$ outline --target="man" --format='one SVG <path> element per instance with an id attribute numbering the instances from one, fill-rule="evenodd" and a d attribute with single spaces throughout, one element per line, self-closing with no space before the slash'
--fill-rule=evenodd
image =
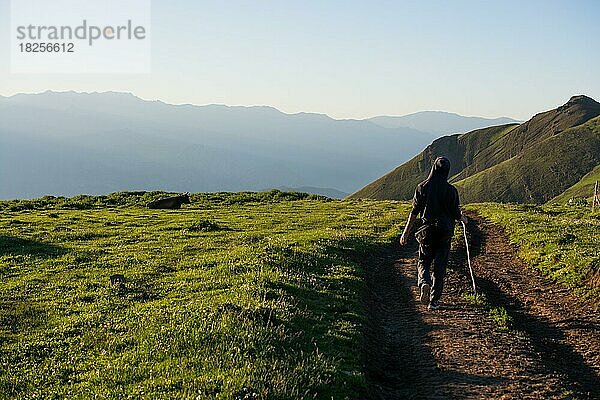
<path id="1" fill-rule="evenodd" d="M 416 237 L 419 244 L 418 277 L 418 285 L 420 289 L 420 301 L 429 303 L 429 310 L 437 310 L 442 293 L 451 242 L 454 232 L 455 221 L 462 221 L 466 223 L 467 219 L 461 212 L 458 193 L 455 187 L 447 182 L 450 169 L 450 161 L 444 157 L 438 157 L 434 162 L 430 174 L 426 180 L 417 185 L 413 199 L 413 207 L 403 233 L 400 239 L 400 244 L 405 246 L 409 234 L 415 221 L 420 213 L 423 223 L 422 227 L 416 232 Z"/>

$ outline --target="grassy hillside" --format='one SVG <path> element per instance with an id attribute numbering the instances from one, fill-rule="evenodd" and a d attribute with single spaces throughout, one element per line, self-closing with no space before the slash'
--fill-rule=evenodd
<path id="1" fill-rule="evenodd" d="M 568 129 L 539 142 L 534 146 L 529 147 L 514 157 L 456 183 L 463 202 L 496 201 L 503 202 L 544 203 L 566 190 L 577 182 L 585 175 L 600 163 L 600 116 L 578 127 Z"/>
<path id="2" fill-rule="evenodd" d="M 433 161 L 439 156 L 445 156 L 451 160 L 451 175 L 458 174 L 466 165 L 470 165 L 481 150 L 497 141 L 513 129 L 517 125 L 502 125 L 500 126 L 481 129 L 464 134 L 460 134 L 442 137 L 436 140 L 421 153 L 409 161 L 350 196 L 350 198 L 363 198 L 405 200 L 412 198 L 415 186 L 428 176 Z"/>
<path id="3" fill-rule="evenodd" d="M 355 198 L 395 199 L 406 200 L 410 198 L 416 184 L 425 178 L 432 162 L 437 156 L 444 155 L 452 162 L 451 181 L 458 184 L 465 196 L 465 201 L 480 202 L 485 201 L 518 202 L 525 201 L 538 203 L 547 201 L 560 193 L 576 182 L 599 162 L 594 162 L 597 153 L 596 136 L 587 132 L 596 128 L 588 126 L 575 132 L 568 130 L 583 124 L 600 115 L 600 103 L 584 96 L 575 96 L 564 105 L 556 109 L 539 114 L 521 125 L 508 125 L 478 130 L 461 135 L 448 136 L 438 139 L 416 157 L 352 195 Z M 566 166 L 570 162 L 574 167 L 565 180 Z M 535 159 L 541 155 L 545 156 L 543 164 Z M 583 132 L 585 140 L 575 136 L 578 132 Z M 578 162 L 578 152 L 583 152 L 582 162 Z M 574 147 L 570 144 L 573 137 L 578 144 Z M 585 139 L 591 139 L 586 149 Z M 541 178 L 553 181 L 548 183 Z M 561 183 L 557 188 L 554 182 Z"/>
<path id="4" fill-rule="evenodd" d="M 260 193 L 193 195 L 193 206 L 175 211 L 148 210 L 140 206 L 160 193 L 116 194 L 102 197 L 46 198 L 33 201 L 0 202 L 0 392 L 3 398 L 208 398 L 231 399 L 364 398 L 365 382 L 361 360 L 361 332 L 364 315 L 359 298 L 363 289 L 362 273 L 357 260 L 386 246 L 391 236 L 398 233 L 408 207 L 392 202 L 337 202 L 298 194 Z M 123 288 L 109 283 L 111 274 L 123 274 L 127 280 Z"/>
<path id="5" fill-rule="evenodd" d="M 585 297 L 596 298 L 600 293 L 600 237 L 597 233 L 600 229 L 600 212 L 591 214 L 589 207 L 580 205 L 557 206 L 553 205 L 536 206 L 532 205 L 503 205 L 495 203 L 472 204 L 468 208 L 476 211 L 485 217 L 505 228 L 509 235 L 511 242 L 519 247 L 519 255 L 532 266 L 556 281 L 569 287 Z"/>
<path id="6" fill-rule="evenodd" d="M 490 145 L 482 149 L 473 160 L 473 162 L 466 166 L 460 173 L 453 177 L 453 181 L 459 181 L 521 154 L 525 150 L 529 149 L 567 129 L 584 123 L 600 114 L 600 104 L 589 98 L 582 96 L 574 96 L 567 103 L 557 109 L 538 114 L 528 121 L 516 127 L 505 135 L 499 138 Z"/>
<path id="7" fill-rule="evenodd" d="M 590 199 L 593 195 L 595 182 L 600 180 L 600 165 L 597 165 L 591 172 L 587 174 L 579 181 L 564 192 L 550 201 L 550 203 L 557 204 L 563 204 L 572 199 Z"/>

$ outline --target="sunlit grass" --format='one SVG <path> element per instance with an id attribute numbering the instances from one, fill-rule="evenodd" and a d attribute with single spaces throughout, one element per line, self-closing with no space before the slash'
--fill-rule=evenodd
<path id="1" fill-rule="evenodd" d="M 575 292 L 585 297 L 597 297 L 600 293 L 600 212 L 591 213 L 591 208 L 581 203 L 560 206 L 554 205 L 539 206 L 531 205 L 506 205 L 491 203 L 468 206 L 485 217 L 505 228 L 512 243 L 518 246 L 520 256 L 531 265 L 553 280 L 570 288 Z"/>
<path id="2" fill-rule="evenodd" d="M 361 358 L 362 331 L 365 315 L 360 302 L 363 287 L 362 270 L 356 258 L 388 243 L 405 219 L 408 207 L 399 203 L 359 201 L 355 202 L 326 201 L 315 198 L 255 197 L 237 194 L 197 195 L 192 207 L 174 211 L 146 210 L 142 205 L 153 196 L 119 194 L 120 200 L 108 205 L 105 198 L 36 200 L 36 209 L 25 202 L 3 202 L 0 217 L 0 393 L 9 398 L 220 398 L 224 399 L 295 398 L 359 398 L 365 395 L 365 378 Z M 111 286 L 109 276 L 122 273 L 126 279 L 125 287 Z"/>

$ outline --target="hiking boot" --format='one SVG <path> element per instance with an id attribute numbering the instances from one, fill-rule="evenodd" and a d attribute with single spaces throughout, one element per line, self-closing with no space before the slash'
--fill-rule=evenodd
<path id="1" fill-rule="evenodd" d="M 425 283 L 421 285 L 420 292 L 420 301 L 423 303 L 425 303 L 429 301 L 430 299 L 430 285 L 426 283 Z"/>
<path id="2" fill-rule="evenodd" d="M 438 310 L 440 307 L 439 303 L 437 302 L 430 302 L 428 308 L 430 310 Z"/>

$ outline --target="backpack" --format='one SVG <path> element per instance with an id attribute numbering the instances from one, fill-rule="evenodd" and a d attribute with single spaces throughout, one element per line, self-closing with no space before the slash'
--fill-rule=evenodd
<path id="1" fill-rule="evenodd" d="M 438 242 L 450 240 L 453 232 L 444 224 L 438 221 L 434 221 L 429 223 L 423 224 L 415 233 L 415 237 L 419 244 L 426 246 L 432 245 L 434 242 Z"/>

